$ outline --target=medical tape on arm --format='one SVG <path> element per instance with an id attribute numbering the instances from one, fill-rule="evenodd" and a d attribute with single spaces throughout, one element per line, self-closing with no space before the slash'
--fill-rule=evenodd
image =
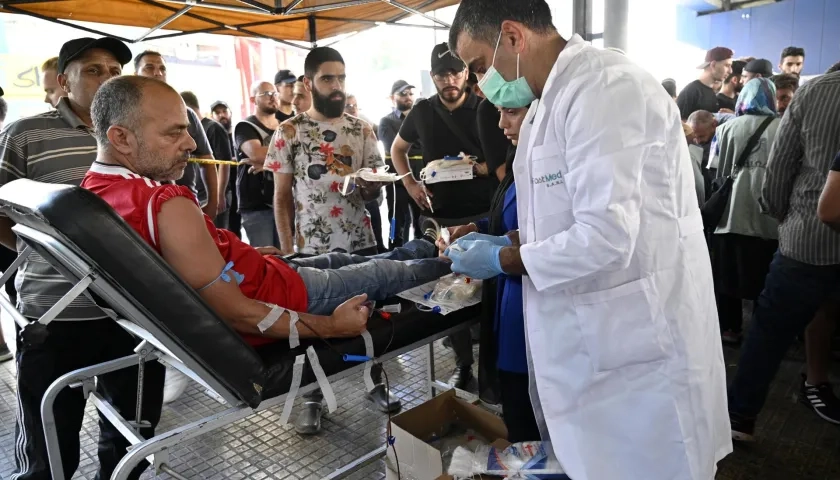
<path id="1" fill-rule="evenodd" d="M 293 368 L 293 375 L 290 387 L 290 391 L 288 392 L 282 413 L 280 419 L 280 424 L 283 425 L 287 424 L 301 384 L 303 369 L 306 356 L 302 354 L 296 356 Z"/>
<path id="2" fill-rule="evenodd" d="M 375 385 L 373 381 L 371 372 L 373 363 L 373 360 L 366 362 L 363 375 L 365 385 L 368 392 L 370 392 L 374 389 Z M 366 356 L 372 360 L 374 357 L 374 347 L 372 337 L 368 330 L 364 330 L 361 335 L 364 340 L 366 352 Z"/>
<path id="3" fill-rule="evenodd" d="M 261 334 L 264 333 L 275 324 L 286 310 L 285 309 L 276 305 L 265 304 L 270 307 L 271 307 L 271 311 L 258 323 L 257 327 Z M 291 341 L 291 331 L 290 333 L 290 343 Z M 297 333 L 295 330 L 295 334 Z"/>
<path id="4" fill-rule="evenodd" d="M 306 351 L 310 361 L 311 366 L 328 407 L 329 412 L 332 413 L 336 410 L 337 406 L 335 394 L 327 378 L 323 369 L 320 364 L 318 357 L 313 347 L 309 346 Z"/>

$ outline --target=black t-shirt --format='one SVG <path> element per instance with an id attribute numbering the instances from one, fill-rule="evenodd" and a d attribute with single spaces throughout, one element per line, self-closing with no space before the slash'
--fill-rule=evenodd
<path id="1" fill-rule="evenodd" d="M 406 114 L 396 111 L 396 110 L 381 119 L 378 125 L 378 138 L 383 144 L 386 156 L 385 162 L 390 168 L 392 172 L 396 172 L 390 157 L 391 148 L 405 118 Z M 411 157 L 421 157 L 423 153 L 419 141 L 411 144 L 408 154 L 409 158 L 409 166 L 415 178 L 419 178 L 419 174 L 423 167 L 422 159 L 418 160 Z M 403 188 L 402 182 L 396 182 L 395 185 L 399 188 Z"/>
<path id="2" fill-rule="evenodd" d="M 718 93 L 717 96 L 718 105 L 719 109 L 728 109 L 735 112 L 735 107 L 737 98 L 731 98 L 726 95 L 722 93 Z"/>
<path id="3" fill-rule="evenodd" d="M 290 114 L 286 114 L 279 110 L 275 113 L 275 118 L 281 123 L 285 121 L 294 117 L 295 115 L 294 113 Z"/>
<path id="4" fill-rule="evenodd" d="M 480 98 L 470 93 L 463 105 L 450 113 L 442 104 L 438 95 L 417 102 L 402 124 L 399 134 L 401 138 L 410 143 L 419 141 L 422 146 L 424 165 L 447 156 L 457 156 L 460 152 L 477 156 L 479 162 L 484 162 L 486 158 L 482 151 L 478 128 L 477 111 Z M 432 216 L 444 219 L 455 219 L 473 216 L 488 212 L 493 194 L 498 183 L 494 174 L 486 178 L 476 178 L 472 180 L 436 183 L 427 186 L 432 195 L 434 212 L 422 212 L 427 216 Z M 442 109 L 462 131 L 473 146 L 465 145 L 458 135 L 450 130 L 435 108 Z"/>
<path id="5" fill-rule="evenodd" d="M 504 131 L 499 126 L 501 115 L 498 109 L 491 103 L 485 99 L 480 104 L 478 108 L 478 128 L 482 151 L 485 152 L 485 156 L 488 167 L 489 174 L 495 177 L 497 169 L 506 163 L 508 149 L 512 144 L 510 140 L 504 135 Z"/>
<path id="6" fill-rule="evenodd" d="M 207 118 L 201 118 L 201 124 L 204 129 L 214 157 L 217 160 L 229 161 L 233 159 L 231 141 L 230 137 L 222 125 L 214 120 Z"/>
<path id="7" fill-rule="evenodd" d="M 677 103 L 681 114 L 681 119 L 686 120 L 694 111 L 703 110 L 713 113 L 719 112 L 718 99 L 713 89 L 705 85 L 699 80 L 695 80 L 687 85 L 680 93 L 677 99 Z"/>
<path id="8" fill-rule="evenodd" d="M 248 173 L 250 166 L 245 163 L 237 167 L 236 183 L 239 206 L 239 211 L 255 211 L 272 209 L 273 197 L 273 177 L 270 171 L 257 174 Z M 234 130 L 234 139 L 237 162 L 248 157 L 241 151 L 241 144 L 251 140 L 258 140 L 264 147 L 270 141 L 273 131 L 260 122 L 253 114 L 237 124 Z M 259 127 L 267 136 L 263 136 L 253 125 Z"/>

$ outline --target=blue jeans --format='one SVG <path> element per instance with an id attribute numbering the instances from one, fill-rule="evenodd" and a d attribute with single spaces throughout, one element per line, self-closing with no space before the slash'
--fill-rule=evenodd
<path id="1" fill-rule="evenodd" d="M 255 211 L 240 211 L 242 228 L 244 229 L 250 245 L 255 247 L 272 246 L 280 248 L 273 210 L 259 210 Z"/>
<path id="2" fill-rule="evenodd" d="M 840 265 L 820 266 L 809 265 L 786 257 L 777 252 L 770 266 L 764 289 L 756 302 L 748 334 L 742 348 L 737 372 L 728 389 L 728 403 L 730 413 L 749 419 L 755 418 L 764 405 L 770 385 L 790 345 L 796 336 L 802 333 L 822 305 L 828 300 L 834 297 L 840 285 Z"/>
<path id="3" fill-rule="evenodd" d="M 428 241 L 420 239 L 409 242 L 405 246 L 383 254 L 369 257 L 343 253 L 330 253 L 307 258 L 293 260 L 292 265 L 304 281 L 308 295 L 308 313 L 319 315 L 331 315 L 336 308 L 351 297 L 366 293 L 370 301 L 380 301 L 392 297 L 401 292 L 424 284 L 451 273 L 450 263 L 437 257 L 438 252 L 437 247 Z"/>

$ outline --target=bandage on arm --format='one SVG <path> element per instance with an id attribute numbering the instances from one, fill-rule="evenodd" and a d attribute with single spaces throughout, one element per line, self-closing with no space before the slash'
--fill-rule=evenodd
<path id="1" fill-rule="evenodd" d="M 176 197 L 164 202 L 157 217 L 161 253 L 169 265 L 191 286 L 197 290 L 202 289 L 199 293 L 215 312 L 238 332 L 283 339 L 289 337 L 289 321 L 291 317 L 288 311 L 282 312 L 277 321 L 262 333 L 258 326 L 273 309 L 269 305 L 246 297 L 241 291 L 236 281 L 225 281 L 220 277 L 227 265 L 207 230 L 202 214 L 195 202 L 183 197 Z M 334 323 L 330 317 L 302 314 L 298 314 L 305 322 L 318 332 L 313 331 L 298 322 L 297 327 L 301 338 L 314 338 L 319 334 L 327 337 L 332 336 Z M 225 274 L 234 279 L 235 264 Z"/>

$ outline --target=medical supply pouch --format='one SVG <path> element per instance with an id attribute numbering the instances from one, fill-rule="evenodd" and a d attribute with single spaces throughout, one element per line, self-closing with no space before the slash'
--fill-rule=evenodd
<path id="1" fill-rule="evenodd" d="M 542 442 L 524 442 L 511 445 L 503 449 L 489 445 L 478 445 L 472 449 L 460 447 L 455 451 L 449 468 L 448 473 L 457 478 L 470 478 L 474 476 L 490 475 L 510 479 L 545 480 L 558 480 L 567 478 L 559 464 L 547 450 L 548 443 Z"/>

